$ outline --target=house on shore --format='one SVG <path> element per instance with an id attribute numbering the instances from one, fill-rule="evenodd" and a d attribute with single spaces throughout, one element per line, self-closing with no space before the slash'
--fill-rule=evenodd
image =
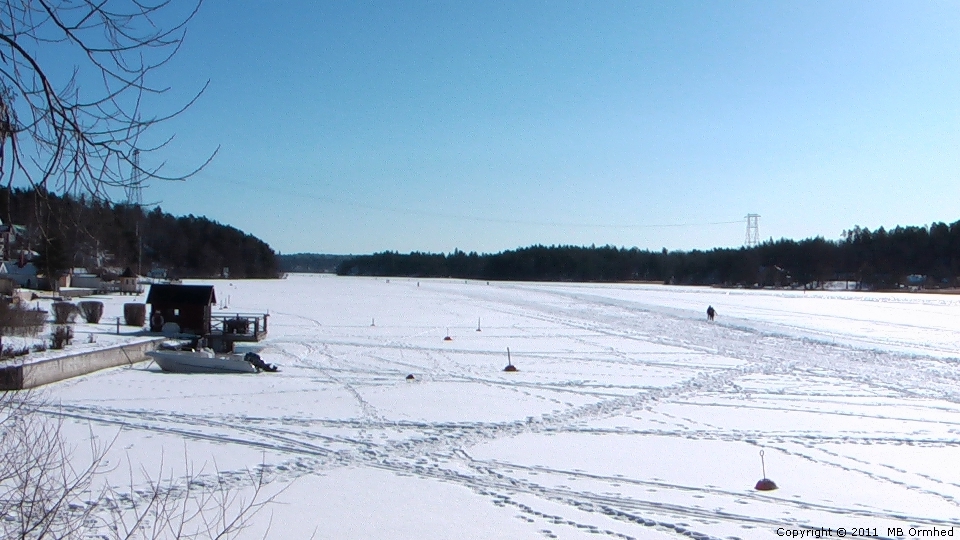
<path id="1" fill-rule="evenodd" d="M 0 262 L 0 278 L 5 278 L 16 283 L 19 287 L 30 288 L 37 288 L 39 283 L 36 266 L 31 262 L 27 262 L 22 264 L 16 261 L 9 261 L 5 260 Z"/>
<path id="2" fill-rule="evenodd" d="M 137 295 L 143 292 L 143 288 L 139 283 L 139 276 L 136 274 L 128 267 L 119 277 L 120 287 L 121 294 L 126 294 Z"/>
<path id="3" fill-rule="evenodd" d="M 102 280 L 98 275 L 88 271 L 86 268 L 71 268 L 67 273 L 61 276 L 58 280 L 58 284 L 60 288 L 72 288 L 89 289 L 95 291 L 99 290 L 102 285 Z"/>

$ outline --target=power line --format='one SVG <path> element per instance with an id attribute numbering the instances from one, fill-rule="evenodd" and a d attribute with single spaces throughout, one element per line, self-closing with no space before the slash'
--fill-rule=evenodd
<path id="1" fill-rule="evenodd" d="M 337 204 L 381 212 L 390 212 L 404 215 L 419 216 L 429 216 L 447 219 L 485 223 L 496 223 L 516 225 L 526 225 L 547 227 L 617 229 L 647 229 L 693 227 L 699 227 L 725 225 L 742 223 L 742 220 L 703 222 L 652 224 L 606 224 L 575 222 L 565 222 L 530 220 L 494 218 L 473 215 L 423 210 L 401 209 L 393 207 L 365 203 L 334 197 L 324 197 L 292 190 L 273 187 L 274 191 L 292 196 L 311 199 L 330 204 Z M 259 190 L 263 188 L 251 186 L 241 181 L 231 181 L 232 186 L 241 185 L 248 188 Z"/>

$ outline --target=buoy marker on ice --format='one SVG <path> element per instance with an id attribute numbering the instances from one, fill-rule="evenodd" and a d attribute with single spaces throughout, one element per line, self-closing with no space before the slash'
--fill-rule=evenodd
<path id="1" fill-rule="evenodd" d="M 508 372 L 515 372 L 519 370 L 512 363 L 509 346 L 508 348 L 507 346 L 508 361 L 508 365 L 503 369 L 503 371 Z"/>
<path id="2" fill-rule="evenodd" d="M 755 489 L 762 491 L 769 491 L 779 489 L 775 482 L 767 478 L 765 472 L 764 451 L 762 448 L 760 451 L 761 462 L 762 466 L 763 478 L 756 483 Z"/>
<path id="3" fill-rule="evenodd" d="M 481 332 L 480 319 L 478 316 L 478 325 L 476 329 L 477 332 Z"/>
<path id="4" fill-rule="evenodd" d="M 442 339 L 445 341 L 452 341 L 452 337 L 451 337 L 449 332 L 449 328 L 447 328 L 447 331 L 445 337 Z"/>

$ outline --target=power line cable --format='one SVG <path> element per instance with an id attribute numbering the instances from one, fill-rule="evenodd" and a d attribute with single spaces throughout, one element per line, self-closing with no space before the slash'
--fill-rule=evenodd
<path id="1" fill-rule="evenodd" d="M 291 196 L 310 199 L 330 204 L 338 204 L 368 210 L 414 216 L 429 216 L 455 220 L 470 221 L 485 223 L 496 223 L 516 225 L 526 225 L 548 227 L 564 227 L 608 229 L 646 229 L 714 226 L 744 223 L 744 219 L 725 221 L 661 224 L 608 224 L 527 220 L 484 217 L 466 214 L 458 214 L 425 210 L 401 209 L 393 207 L 369 204 L 336 197 L 321 196 L 274 186 L 273 191 Z M 239 185 L 254 190 L 262 190 L 260 186 L 255 187 L 240 181 L 230 181 L 233 186 Z"/>

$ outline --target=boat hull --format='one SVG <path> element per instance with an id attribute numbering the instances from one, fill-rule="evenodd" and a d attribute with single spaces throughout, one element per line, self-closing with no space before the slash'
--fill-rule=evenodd
<path id="1" fill-rule="evenodd" d="M 257 368 L 244 359 L 242 355 L 235 354 L 227 355 L 217 355 L 208 351 L 171 351 L 160 350 L 147 352 L 148 356 L 152 358 L 163 371 L 178 373 L 257 373 Z"/>

